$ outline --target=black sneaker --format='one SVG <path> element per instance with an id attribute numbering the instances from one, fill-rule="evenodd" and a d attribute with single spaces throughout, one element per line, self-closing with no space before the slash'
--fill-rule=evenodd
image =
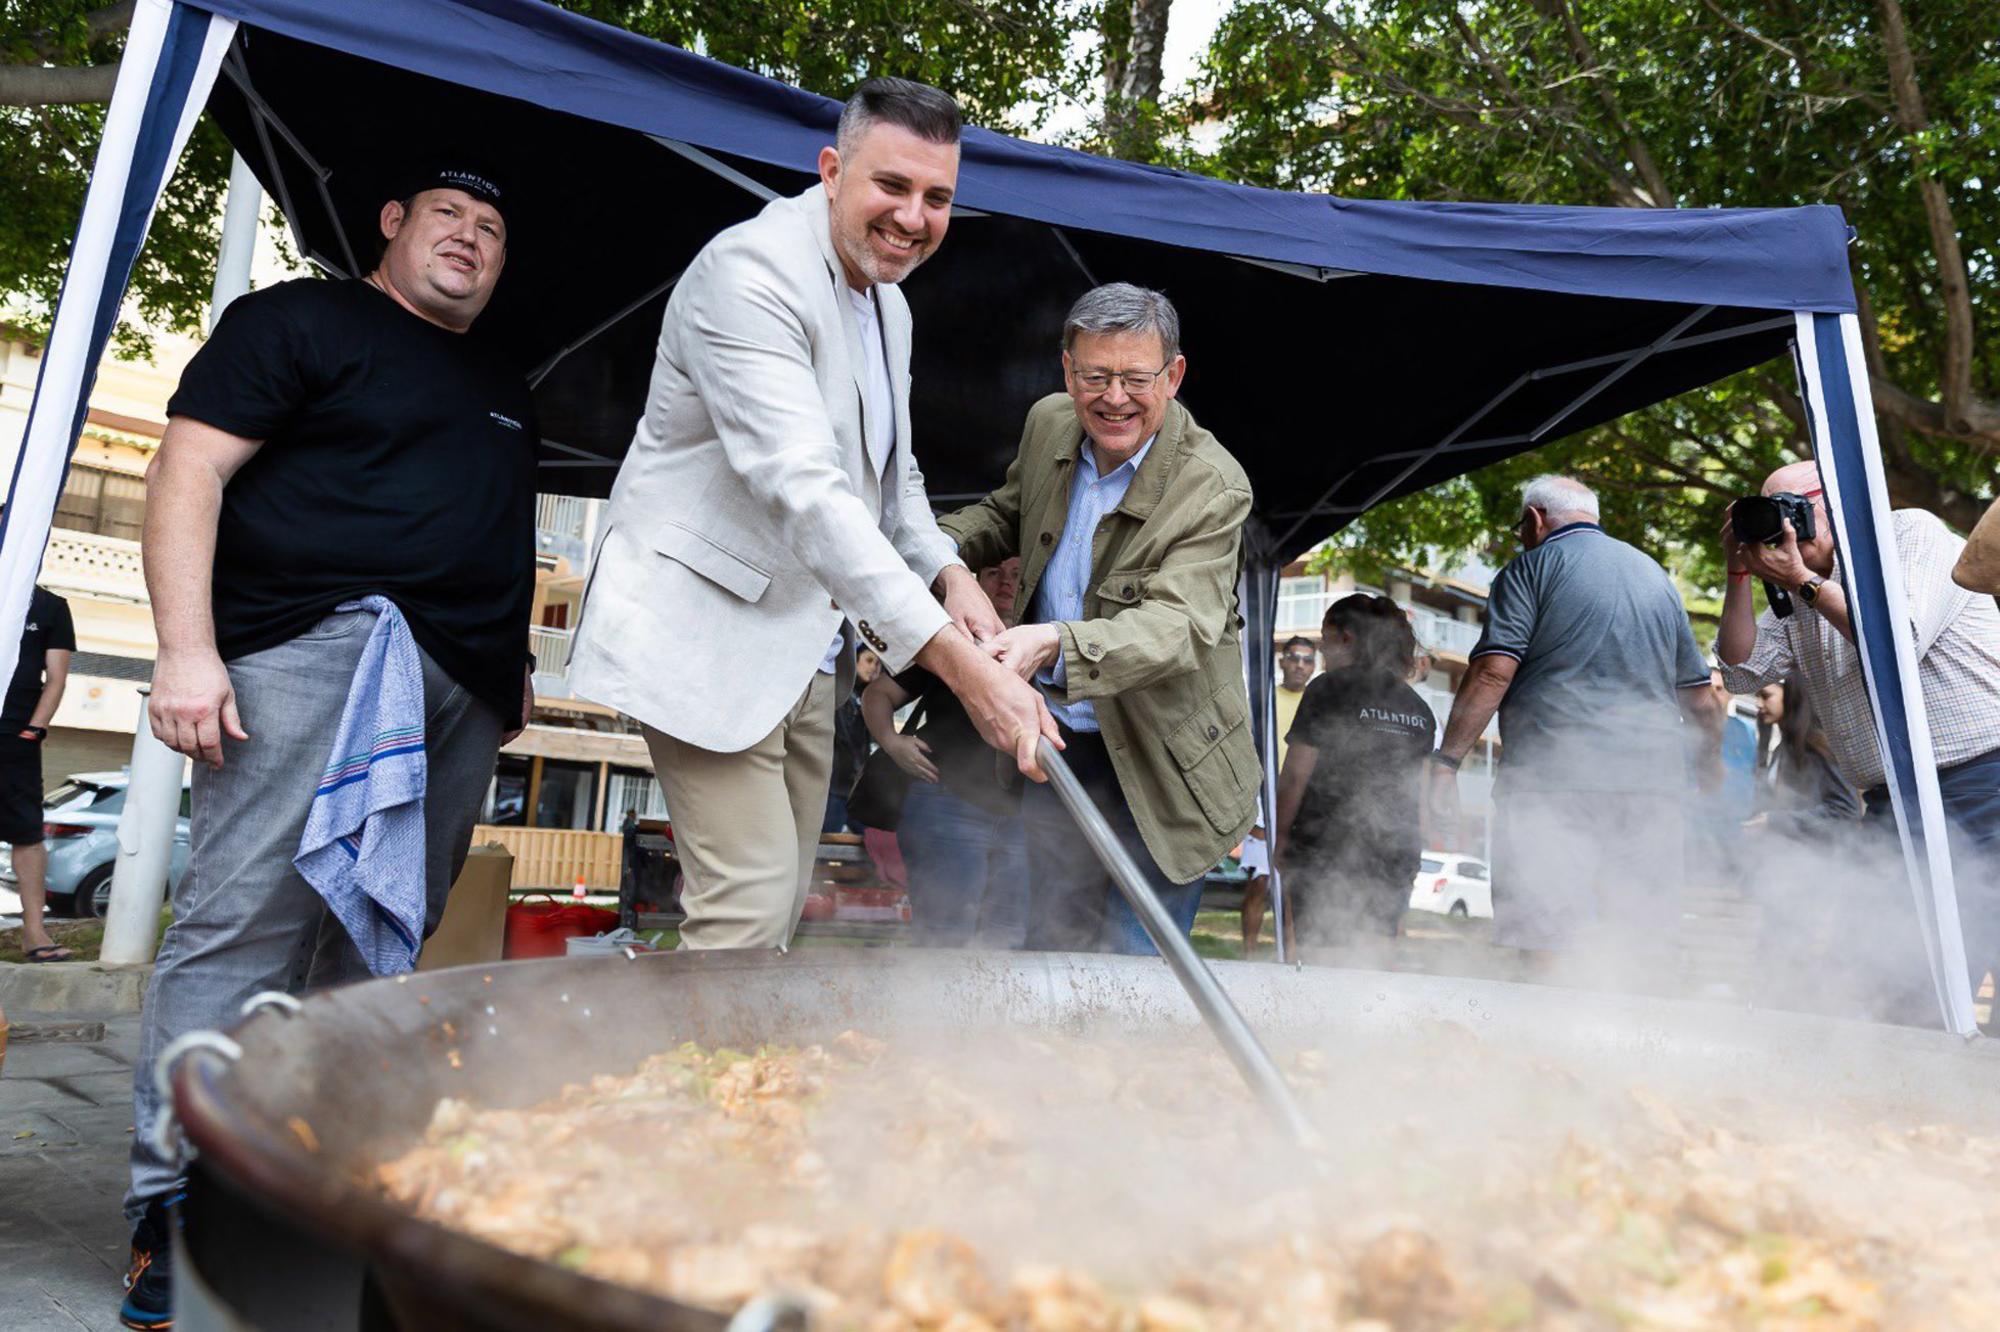
<path id="1" fill-rule="evenodd" d="M 125 1327 L 150 1332 L 173 1327 L 172 1276 L 172 1229 L 174 1213 L 185 1194 L 179 1191 L 150 1203 L 134 1229 L 132 1240 L 131 1264 L 125 1279 L 127 1294 L 120 1311 L 120 1320 Z"/>

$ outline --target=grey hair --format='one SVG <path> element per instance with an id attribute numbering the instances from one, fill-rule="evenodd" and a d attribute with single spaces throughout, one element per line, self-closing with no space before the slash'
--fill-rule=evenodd
<path id="1" fill-rule="evenodd" d="M 1532 507 L 1542 509 L 1551 519 L 1564 518 L 1594 522 L 1599 520 L 1600 510 L 1597 496 L 1591 489 L 1573 478 L 1555 474 L 1544 474 L 1528 482 L 1523 491 L 1521 506 L 1523 512 Z"/>
<path id="2" fill-rule="evenodd" d="M 1180 324 L 1176 308 L 1162 292 L 1120 282 L 1099 286 L 1087 292 L 1073 305 L 1065 319 L 1062 342 L 1064 352 L 1071 351 L 1076 334 L 1138 333 L 1153 332 L 1159 337 L 1166 361 L 1170 362 L 1180 353 Z"/>
<path id="3" fill-rule="evenodd" d="M 957 144 L 961 138 L 962 114 L 956 101 L 948 94 L 932 86 L 915 81 L 891 77 L 870 78 L 857 86 L 843 107 L 836 132 L 836 150 L 843 159 L 850 158 L 861 137 L 876 123 L 892 123 L 931 143 Z"/>

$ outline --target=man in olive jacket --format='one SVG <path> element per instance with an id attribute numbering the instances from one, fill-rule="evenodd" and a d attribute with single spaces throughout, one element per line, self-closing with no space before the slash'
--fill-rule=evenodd
<path id="1" fill-rule="evenodd" d="M 1020 555 L 1022 622 L 985 645 L 999 660 L 1044 687 L 1067 746 L 1065 756 L 1184 931 L 1192 927 L 1204 874 L 1252 827 L 1261 772 L 1252 745 L 1235 600 L 1252 489 L 1240 464 L 1174 400 L 1185 371 L 1176 312 L 1163 294 L 1122 283 L 1095 288 L 1076 303 L 1065 322 L 1062 359 L 1068 394 L 1045 397 L 1030 410 L 1017 457 L 999 491 L 940 522 L 970 568 Z M 1030 948 L 1148 952 L 1152 945 L 1051 789 L 1035 784 L 1023 794 L 1031 874 Z"/>

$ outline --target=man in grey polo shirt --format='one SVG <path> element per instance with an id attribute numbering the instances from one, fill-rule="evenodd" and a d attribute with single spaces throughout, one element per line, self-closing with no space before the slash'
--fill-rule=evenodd
<path id="1" fill-rule="evenodd" d="M 1546 953 L 1570 950 L 1584 937 L 1616 935 L 1621 955 L 1672 946 L 1682 883 L 1682 796 L 1687 783 L 1684 721 L 1699 722 L 1714 710 L 1708 674 L 1674 583 L 1655 560 L 1601 530 L 1596 495 L 1574 479 L 1544 475 L 1526 487 L 1517 531 L 1526 550 L 1499 573 L 1489 595 L 1488 620 L 1433 760 L 1432 807 L 1449 828 L 1456 820 L 1456 769 L 1498 709 L 1503 744 L 1496 790 L 1493 886 L 1496 943 Z"/>

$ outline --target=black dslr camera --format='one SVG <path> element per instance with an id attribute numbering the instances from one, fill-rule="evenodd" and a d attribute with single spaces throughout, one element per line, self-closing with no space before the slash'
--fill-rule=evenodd
<path id="1" fill-rule="evenodd" d="M 1811 500 L 1800 494 L 1780 492 L 1767 496 L 1744 497 L 1736 500 L 1731 509 L 1733 533 L 1740 543 L 1774 545 L 1782 542 L 1784 521 L 1789 520 L 1800 543 L 1812 541 L 1816 534 L 1814 506 Z"/>
<path id="2" fill-rule="evenodd" d="M 1737 541 L 1746 544 L 1777 545 L 1782 543 L 1785 520 L 1789 520 L 1799 543 L 1814 540 L 1816 528 L 1813 502 L 1802 494 L 1780 492 L 1767 496 L 1750 496 L 1735 500 L 1730 511 L 1732 529 Z M 1766 580 L 1764 584 L 1768 601 L 1774 613 L 1781 618 L 1792 615 L 1793 607 L 1789 591 Z"/>

